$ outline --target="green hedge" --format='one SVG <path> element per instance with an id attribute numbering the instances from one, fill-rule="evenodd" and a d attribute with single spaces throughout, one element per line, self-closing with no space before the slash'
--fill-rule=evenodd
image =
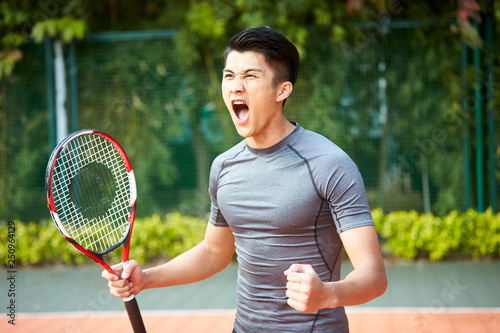
<path id="1" fill-rule="evenodd" d="M 199 243 L 204 236 L 207 220 L 181 215 L 178 211 L 164 216 L 155 215 L 146 218 L 136 219 L 132 236 L 130 257 L 141 263 L 165 260 L 176 256 Z M 72 247 L 59 232 L 51 220 L 45 220 L 38 223 L 33 222 L 27 223 L 15 220 L 15 247 L 16 265 L 53 264 L 75 264 L 92 263 L 92 261 Z M 0 226 L 0 257 L 4 266 L 8 264 L 8 226 L 3 222 Z M 105 260 L 109 263 L 116 263 L 121 261 L 121 248 L 106 256 Z"/>
<path id="2" fill-rule="evenodd" d="M 395 211 L 384 215 L 381 209 L 374 209 L 373 215 L 377 231 L 383 238 L 383 248 L 397 258 L 412 259 L 423 257 L 432 260 L 440 260 L 456 256 L 468 258 L 500 258 L 500 214 L 494 214 L 491 209 L 481 213 L 471 210 L 461 214 L 454 210 L 444 217 L 437 217 L 430 213 L 420 214 L 414 211 Z"/>
<path id="3" fill-rule="evenodd" d="M 484 213 L 478 213 L 472 210 L 461 214 L 454 211 L 442 218 L 429 214 L 420 214 L 414 211 L 398 211 L 384 214 L 380 208 L 372 211 L 377 231 L 381 237 L 384 252 L 394 257 L 404 259 L 427 258 L 434 260 L 441 260 L 456 256 L 471 258 L 500 258 L 500 214 L 494 214 L 490 209 Z M 164 261 L 174 257 L 196 245 L 203 239 L 207 220 L 181 215 L 178 211 L 164 216 L 156 215 L 135 220 L 131 246 L 131 257 L 142 263 Z M 65 240 L 51 221 L 46 220 L 39 223 L 15 221 L 15 247 L 16 265 L 51 264 L 75 264 L 92 263 L 92 261 L 77 251 Z M 0 228 L 0 255 L 3 266 L 8 264 L 9 231 L 6 223 L 1 223 Z M 107 263 L 121 262 L 121 248 L 107 256 Z"/>

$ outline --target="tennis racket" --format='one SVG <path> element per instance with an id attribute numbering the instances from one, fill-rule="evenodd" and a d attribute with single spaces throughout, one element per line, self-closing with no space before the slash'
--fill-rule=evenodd
<path id="1" fill-rule="evenodd" d="M 71 134 L 61 141 L 52 152 L 46 169 L 45 186 L 48 206 L 52 219 L 61 233 L 76 249 L 94 260 L 110 273 L 117 275 L 104 261 L 103 256 L 123 244 L 122 264 L 125 268 L 129 258 L 129 246 L 136 208 L 136 188 L 134 174 L 128 158 L 123 149 L 111 136 L 97 130 L 81 130 Z M 146 332 L 136 299 L 132 295 L 124 301 L 134 332 Z"/>

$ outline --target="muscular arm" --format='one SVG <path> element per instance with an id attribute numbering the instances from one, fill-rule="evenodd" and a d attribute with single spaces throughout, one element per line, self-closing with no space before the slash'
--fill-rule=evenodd
<path id="1" fill-rule="evenodd" d="M 374 226 L 364 226 L 348 230 L 340 234 L 341 240 L 355 269 L 342 280 L 333 282 L 322 282 L 311 266 L 294 264 L 285 273 L 288 279 L 287 288 L 288 304 L 301 312 L 314 312 L 323 308 L 334 308 L 340 306 L 346 306 L 362 304 L 382 295 L 387 287 L 387 281 L 384 264 Z"/>
<path id="2" fill-rule="evenodd" d="M 164 264 L 148 269 L 144 270 L 144 289 L 164 287 L 191 283 L 203 280 L 221 271 L 226 268 L 230 261 L 234 252 L 234 237 L 230 227 L 216 227 L 209 223 L 207 227 L 204 240 L 198 245 L 168 262 Z"/>
<path id="3" fill-rule="evenodd" d="M 345 278 L 337 283 L 334 304 L 345 306 L 362 304 L 382 295 L 385 291 L 387 287 L 387 281 L 385 268 L 376 232 L 373 226 L 362 227 L 351 229 L 340 234 L 344 246 L 354 268 Z"/>
<path id="4" fill-rule="evenodd" d="M 124 279 L 120 279 L 115 275 L 111 274 L 104 270 L 102 273 L 102 277 L 108 280 L 108 284 L 111 294 L 117 297 L 125 298 L 132 294 L 137 294 L 145 289 L 156 288 L 187 284 L 203 280 L 221 271 L 229 264 L 235 249 L 234 242 L 234 237 L 232 231 L 229 227 L 217 227 L 208 223 L 204 240 L 196 246 L 168 262 L 164 264 L 147 269 L 143 271 L 135 261 L 131 261 L 127 268 L 122 272 L 121 264 L 111 267 Z"/>

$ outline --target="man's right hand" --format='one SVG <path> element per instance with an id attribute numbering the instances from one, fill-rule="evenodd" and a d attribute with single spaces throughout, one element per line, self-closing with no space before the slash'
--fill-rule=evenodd
<path id="1" fill-rule="evenodd" d="M 108 280 L 108 285 L 110 289 L 110 292 L 113 296 L 121 298 L 126 298 L 133 294 L 136 295 L 140 293 L 144 288 L 144 274 L 138 263 L 134 260 L 129 261 L 124 271 L 121 263 L 111 267 L 116 273 L 118 275 L 112 274 L 105 270 L 101 274 L 104 279 Z M 117 277 L 121 275 L 121 279 Z"/>

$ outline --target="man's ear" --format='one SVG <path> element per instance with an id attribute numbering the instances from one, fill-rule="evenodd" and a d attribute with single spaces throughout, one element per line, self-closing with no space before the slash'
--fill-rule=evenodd
<path id="1" fill-rule="evenodd" d="M 293 86 L 291 82 L 287 81 L 285 82 L 283 82 L 278 85 L 277 90 L 276 102 L 280 102 L 283 101 L 287 98 L 288 98 L 291 93 L 293 89 Z"/>

